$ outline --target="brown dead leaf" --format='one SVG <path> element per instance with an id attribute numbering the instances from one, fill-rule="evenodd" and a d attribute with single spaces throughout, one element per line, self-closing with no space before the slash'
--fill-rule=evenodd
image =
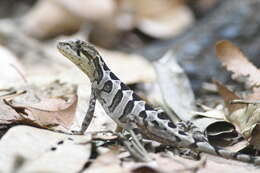
<path id="1" fill-rule="evenodd" d="M 213 81 L 217 87 L 219 93 L 224 100 L 225 104 L 229 111 L 229 113 L 231 113 L 235 111 L 244 107 L 246 106 L 242 104 L 230 104 L 230 101 L 237 99 L 241 99 L 236 94 L 231 91 L 218 81 L 217 80 L 213 80 Z"/>
<path id="2" fill-rule="evenodd" d="M 254 104 L 249 101 L 236 101 L 236 104 L 234 101 L 240 98 L 223 85 L 217 81 L 213 81 L 217 86 L 219 93 L 222 97 L 224 100 L 226 105 L 229 110 L 229 114 L 225 115 L 226 119 L 230 121 L 243 136 L 247 141 L 257 149 L 260 149 L 260 143 L 258 139 L 260 138 L 259 134 L 260 130 L 259 126 L 260 120 L 260 108 L 259 104 Z M 233 105 L 231 102 L 233 99 Z"/>
<path id="3" fill-rule="evenodd" d="M 73 85 L 70 85 L 66 83 L 62 83 L 58 81 L 51 82 L 52 83 L 39 87 L 32 85 L 28 85 L 23 88 L 23 94 L 14 94 L 3 102 L 12 109 L 16 116 L 8 116 L 3 120 L 8 120 L 8 124 L 24 124 L 45 128 L 55 127 L 53 129 L 67 132 L 69 127 L 72 125 L 75 115 L 77 104 L 78 99 L 76 93 L 77 88 Z"/>
<path id="4" fill-rule="evenodd" d="M 240 98 L 227 88 L 219 82 L 218 81 L 214 81 L 214 82 L 217 86 L 219 94 L 221 95 L 225 102 L 226 106 L 230 113 L 225 115 L 226 119 L 230 121 L 232 124 L 236 126 L 236 128 L 244 137 L 246 139 L 255 147 L 259 147 L 260 150 L 260 142 L 258 145 L 257 142 L 258 136 L 256 132 L 259 128 L 257 128 L 257 124 L 260 123 L 260 112 L 259 105 L 252 104 L 248 103 L 249 104 L 244 104 L 240 103 L 232 104 L 231 101 L 234 100 L 240 99 Z"/>
<path id="5" fill-rule="evenodd" d="M 222 63 L 229 71 L 233 72 L 233 78 L 238 80 L 245 79 L 246 84 L 251 87 L 252 87 L 253 93 L 246 98 L 250 101 L 241 102 L 241 101 L 231 105 L 230 102 L 232 100 L 239 99 L 240 98 L 220 84 L 215 82 L 218 87 L 220 95 L 224 98 L 226 105 L 231 113 L 225 116 L 229 121 L 235 125 L 240 132 L 255 148 L 260 149 L 260 142 L 257 142 L 259 138 L 258 132 L 260 132 L 259 124 L 260 122 L 260 108 L 259 104 L 251 102 L 254 100 L 260 100 L 260 70 L 253 64 L 249 61 L 239 48 L 238 48 L 229 41 L 224 40 L 216 44 L 216 50 L 218 57 Z"/>
<path id="6" fill-rule="evenodd" d="M 260 111 L 259 104 L 247 104 L 246 107 L 239 109 L 233 112 L 232 114 L 228 115 L 228 119 L 234 124 L 238 127 L 238 129 L 243 136 L 248 140 L 252 137 L 252 133 L 256 125 L 256 124 L 260 123 Z"/>
<path id="7" fill-rule="evenodd" d="M 33 106 L 35 105 L 22 105 L 9 103 L 9 105 L 19 113 L 21 114 L 25 114 L 27 116 L 23 116 L 19 118 L 18 119 L 19 122 L 29 120 L 33 121 L 36 124 L 42 127 L 50 127 L 56 125 L 56 126 L 60 125 L 68 130 L 71 125 L 72 125 L 74 118 L 77 105 L 77 96 L 73 96 L 70 101 L 69 103 L 65 102 L 61 99 L 46 99 L 36 104 L 35 103 L 36 107 Z M 17 122 L 16 118 L 13 122 Z M 56 103 L 52 105 L 51 103 Z"/>
<path id="8" fill-rule="evenodd" d="M 227 69 L 229 71 L 233 72 L 232 78 L 237 79 L 245 78 L 248 80 L 247 83 L 250 87 L 260 86 L 260 70 L 253 64 L 249 61 L 239 48 L 238 48 L 233 44 L 230 42 L 226 40 L 222 41 L 221 41 L 216 44 L 216 52 L 218 57 L 222 63 Z"/>

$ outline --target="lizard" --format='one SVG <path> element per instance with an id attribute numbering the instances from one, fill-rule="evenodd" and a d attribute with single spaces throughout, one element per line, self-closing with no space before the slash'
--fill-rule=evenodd
<path id="1" fill-rule="evenodd" d="M 80 133 L 83 134 L 87 128 L 94 113 L 96 100 L 98 100 L 107 114 L 122 128 L 128 130 L 137 130 L 145 137 L 163 144 L 175 147 L 188 148 L 196 152 L 203 152 L 214 155 L 219 156 L 223 158 L 236 160 L 260 165 L 260 157 L 245 154 L 224 149 L 224 148 L 211 145 L 204 134 L 191 122 L 187 122 L 181 121 L 176 123 L 172 122 L 165 112 L 156 110 L 152 106 L 148 104 L 137 95 L 114 74 L 109 68 L 97 50 L 90 43 L 79 40 L 73 41 L 62 41 L 57 44 L 58 51 L 72 62 L 82 71 L 87 75 L 91 83 L 91 93 L 88 110 L 82 124 Z"/>

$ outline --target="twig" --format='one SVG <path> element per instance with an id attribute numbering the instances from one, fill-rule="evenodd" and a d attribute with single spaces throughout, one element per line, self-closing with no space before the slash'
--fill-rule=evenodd
<path id="1" fill-rule="evenodd" d="M 0 96 L 0 99 L 11 99 L 12 98 L 26 93 L 26 90 L 22 90 L 24 91 L 16 92 L 18 91 L 13 91 L 11 92 Z"/>

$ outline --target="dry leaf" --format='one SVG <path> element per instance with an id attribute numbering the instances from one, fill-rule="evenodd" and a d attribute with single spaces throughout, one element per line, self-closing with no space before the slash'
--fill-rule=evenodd
<path id="1" fill-rule="evenodd" d="M 241 50 L 234 45 L 230 42 L 226 40 L 222 41 L 221 41 L 216 44 L 216 49 L 217 55 L 220 60 L 222 63 L 229 71 L 233 72 L 232 78 L 237 79 L 245 78 L 248 80 L 247 84 L 252 87 L 256 86 L 260 86 L 260 70 L 251 63 L 241 51 Z"/>
<path id="2" fill-rule="evenodd" d="M 65 103 L 64 100 L 60 99 L 48 99 L 42 100 L 41 102 L 37 103 L 37 107 L 33 107 L 33 106 L 28 105 L 8 104 L 19 113 L 24 114 L 27 116 L 23 116 L 18 119 L 19 123 L 20 122 L 26 121 L 27 118 L 36 124 L 42 127 L 49 127 L 56 126 L 60 125 L 66 129 L 69 129 L 73 122 L 76 110 L 77 104 L 77 96 L 73 96 L 75 97 L 72 97 L 69 103 Z M 47 104 L 52 109 L 46 109 Z M 52 102 L 57 104 L 56 106 L 51 104 Z M 18 120 L 13 120 L 14 123 Z M 24 112 L 19 112 L 19 110 L 21 110 Z"/>
<path id="3" fill-rule="evenodd" d="M 215 80 L 214 81 L 215 85 L 216 84 L 219 93 L 224 100 L 225 104 L 229 111 L 229 113 L 225 115 L 226 119 L 234 125 L 235 125 L 237 130 L 253 145 L 257 148 L 256 142 L 252 143 L 249 141 L 253 138 L 254 140 L 255 138 L 256 137 L 252 136 L 252 131 L 253 131 L 256 124 L 256 123 L 260 122 L 260 115 L 257 110 L 258 108 L 253 106 L 249 104 L 248 105 L 244 104 L 232 104 L 231 101 L 234 100 L 240 99 L 236 94 L 231 91 L 219 82 Z"/>
<path id="4" fill-rule="evenodd" d="M 240 98 L 230 91 L 218 82 L 215 82 L 219 90 L 220 95 L 224 98 L 227 107 L 228 107 L 230 114 L 226 115 L 226 118 L 237 127 L 240 132 L 255 148 L 260 149 L 260 142 L 257 142 L 258 137 L 257 133 L 260 129 L 258 123 L 260 123 L 260 108 L 259 104 L 243 103 L 245 104 L 230 104 L 229 102 L 232 100 L 238 99 Z M 246 79 L 246 84 L 253 88 L 253 93 L 247 98 L 250 100 L 259 100 L 260 96 L 259 94 L 260 88 L 259 90 L 260 82 L 260 70 L 251 63 L 245 56 L 242 51 L 230 42 L 225 40 L 216 44 L 216 50 L 218 57 L 222 63 L 229 71 L 233 72 L 233 78 L 236 79 L 242 79 L 240 78 Z"/>
<path id="5" fill-rule="evenodd" d="M 251 136 L 254 128 L 257 123 L 260 123 L 260 108 L 258 104 L 248 104 L 245 108 L 239 109 L 232 113 L 233 114 L 228 115 L 229 120 L 238 127 L 239 130 L 242 135 L 247 139 L 249 139 Z"/>
<path id="6" fill-rule="evenodd" d="M 218 91 L 221 96 L 224 100 L 225 104 L 229 111 L 229 113 L 231 113 L 235 111 L 244 107 L 246 106 L 242 104 L 230 104 L 230 101 L 237 99 L 241 99 L 236 94 L 231 91 L 218 81 L 216 80 L 212 81 L 214 82 L 218 89 Z"/>
<path id="7" fill-rule="evenodd" d="M 155 68 L 157 72 L 158 83 L 162 94 L 162 99 L 163 101 L 162 106 L 167 113 L 171 118 L 173 120 L 175 120 L 177 114 L 177 118 L 184 120 L 189 120 L 193 117 L 190 116 L 192 111 L 195 109 L 195 101 L 194 94 L 190 85 L 190 83 L 185 73 L 178 63 L 177 63 L 175 55 L 171 52 L 167 52 L 160 60 L 154 63 Z M 174 112 L 175 114 L 171 113 Z"/>
<path id="8" fill-rule="evenodd" d="M 33 173 L 39 172 L 50 173 L 66 173 L 79 172 L 83 168 L 85 164 L 88 160 L 91 154 L 91 144 L 86 142 L 91 140 L 91 135 L 78 136 L 76 135 L 68 135 L 59 133 L 55 133 L 50 131 L 32 127 L 24 126 L 15 126 L 8 131 L 0 140 L 0 173 L 20 172 Z M 14 162 L 18 156 L 24 159 L 24 163 L 16 170 L 14 167 Z M 80 143 L 84 143 L 84 145 L 80 145 Z"/>
<path id="9" fill-rule="evenodd" d="M 219 121 L 213 122 L 207 126 L 205 131 L 211 144 L 214 145 L 224 147 L 231 145 L 235 142 L 241 137 L 237 132 L 235 126 L 231 123 L 233 123 L 233 121 L 229 119 L 229 113 L 228 115 L 224 114 L 224 112 L 223 108 L 220 110 L 210 110 L 203 113 L 199 113 L 198 115 L 207 117 L 211 117 L 215 119 L 219 119 Z M 230 104 L 230 102 L 234 99 L 238 99 L 240 98 L 218 81 L 214 80 L 213 81 L 214 83 L 217 87 L 219 93 L 223 98 L 225 102 L 226 107 L 227 107 L 229 112 L 233 112 L 242 108 L 246 106 L 245 105 L 239 104 Z M 220 115 L 214 117 L 211 115 Z M 227 122 L 226 119 L 230 121 L 231 122 Z"/>
<path id="10" fill-rule="evenodd" d="M 8 120 L 9 123 L 20 124 L 26 124 L 44 128 L 55 126 L 53 130 L 59 130 L 67 132 L 73 122 L 75 115 L 77 104 L 78 99 L 76 94 L 76 87 L 73 85 L 69 85 L 65 83 L 61 83 L 58 81 L 54 81 L 53 83 L 46 85 L 42 85 L 41 88 L 32 85 L 28 85 L 24 90 L 25 92 L 19 95 L 17 94 L 7 100 L 4 100 L 6 104 L 12 108 L 15 113 L 20 115 L 13 117 L 14 116 L 7 117 L 3 120 Z"/>

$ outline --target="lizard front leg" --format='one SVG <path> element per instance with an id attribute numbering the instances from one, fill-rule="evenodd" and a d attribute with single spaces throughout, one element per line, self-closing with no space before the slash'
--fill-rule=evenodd
<path id="1" fill-rule="evenodd" d="M 96 102 L 96 95 L 94 91 L 94 87 L 92 85 L 91 87 L 91 93 L 89 103 L 88 109 L 81 126 L 81 129 L 78 131 L 72 131 L 73 134 L 78 135 L 83 135 L 86 130 L 88 127 L 94 115 L 95 108 Z"/>

